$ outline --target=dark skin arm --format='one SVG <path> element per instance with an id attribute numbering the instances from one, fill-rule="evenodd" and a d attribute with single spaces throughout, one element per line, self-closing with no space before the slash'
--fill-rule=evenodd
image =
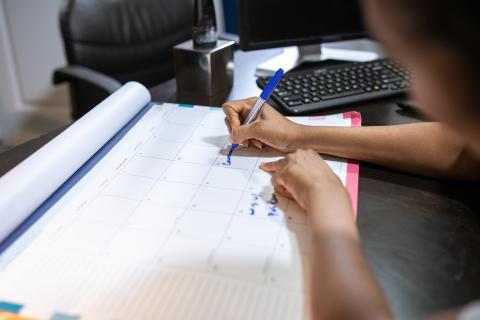
<path id="1" fill-rule="evenodd" d="M 385 297 L 366 259 L 361 246 L 361 242 L 355 222 L 349 198 L 341 182 L 316 151 L 300 149 L 275 162 L 262 164 L 261 168 L 272 175 L 272 183 L 276 193 L 294 200 L 303 208 L 308 216 L 313 235 L 313 252 L 311 262 L 311 270 L 315 270 L 311 276 L 311 299 L 310 304 L 311 319 L 359 320 L 394 319 Z M 457 309 L 436 314 L 426 319 L 430 320 L 451 320 L 456 319 Z"/>
<path id="2" fill-rule="evenodd" d="M 402 125 L 352 128 L 338 127 L 314 127 L 298 125 L 289 120 L 268 105 L 264 106 L 258 120 L 249 125 L 240 126 L 241 121 L 248 113 L 256 98 L 227 102 L 223 107 L 226 117 L 226 125 L 230 128 L 232 141 L 236 143 L 240 143 L 249 141 L 255 146 L 269 145 L 281 151 L 290 152 L 300 148 L 310 148 L 320 153 L 347 158 L 370 162 L 407 172 L 428 176 L 461 179 L 480 179 L 480 165 L 468 152 L 463 141 L 446 127 L 439 123 L 423 123 Z"/>
<path id="3" fill-rule="evenodd" d="M 308 215 L 313 233 L 313 242 L 312 269 L 317 271 L 312 273 L 311 292 L 311 307 L 312 319 L 393 319 L 386 300 L 364 256 L 348 195 L 341 182 L 319 155 L 314 150 L 299 150 L 278 161 L 261 165 L 262 169 L 272 174 L 272 183 L 277 193 L 295 200 L 303 207 Z"/>
<path id="4" fill-rule="evenodd" d="M 255 99 L 250 99 L 224 104 L 227 125 L 234 143 L 248 143 L 260 148 L 265 144 L 290 154 L 275 163 L 262 164 L 261 168 L 272 175 L 272 183 L 277 193 L 295 200 L 307 213 L 313 233 L 312 269 L 317 271 L 312 273 L 311 292 L 311 319 L 394 319 L 385 297 L 363 253 L 349 198 L 342 184 L 318 153 L 323 153 L 373 162 L 416 173 L 441 176 L 470 178 L 479 176 L 475 163 L 465 151 L 464 144 L 447 129 L 436 123 L 402 126 L 363 128 L 307 128 L 293 123 L 268 106 L 264 107 L 258 119 L 250 125 L 241 126 L 241 121 L 246 117 Z M 428 318 L 441 320 L 454 319 L 457 311 L 451 311 Z M 310 150 L 299 149 L 308 145 Z"/>

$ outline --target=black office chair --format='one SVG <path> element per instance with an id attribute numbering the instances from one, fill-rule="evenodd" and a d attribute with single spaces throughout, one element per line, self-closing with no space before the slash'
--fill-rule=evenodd
<path id="1" fill-rule="evenodd" d="M 193 20 L 193 0 L 65 0 L 60 15 L 60 26 L 67 59 L 69 66 L 54 71 L 53 80 L 54 84 L 69 81 L 72 107 L 72 118 L 77 119 L 86 113 L 107 96 L 119 88 L 124 82 L 135 80 L 149 87 L 153 86 L 173 77 L 174 71 L 172 47 L 190 38 Z"/>

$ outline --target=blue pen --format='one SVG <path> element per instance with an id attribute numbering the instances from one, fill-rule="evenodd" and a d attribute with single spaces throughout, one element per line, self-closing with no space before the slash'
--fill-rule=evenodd
<path id="1" fill-rule="evenodd" d="M 251 110 L 242 125 L 248 124 L 254 121 L 260 112 L 262 108 L 265 103 L 270 97 L 273 92 L 280 81 L 284 74 L 284 70 L 280 68 L 277 70 L 272 78 L 265 87 L 260 96 Z M 232 144 L 229 152 L 229 156 L 231 156 L 233 152 L 238 146 L 238 144 Z"/>

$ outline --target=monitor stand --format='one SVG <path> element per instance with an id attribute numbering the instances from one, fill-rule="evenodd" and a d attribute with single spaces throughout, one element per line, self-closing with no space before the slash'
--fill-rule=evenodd
<path id="1" fill-rule="evenodd" d="M 282 53 L 262 63 L 256 68 L 255 75 L 259 77 L 265 77 L 272 76 L 278 68 L 283 68 L 286 72 L 296 68 L 304 63 L 317 63 L 328 60 L 337 60 L 338 62 L 353 61 L 366 61 L 378 59 L 379 55 L 375 52 L 370 51 L 358 50 L 347 48 L 322 47 L 319 43 L 315 45 L 313 45 L 294 47 L 288 47 L 283 49 Z"/>

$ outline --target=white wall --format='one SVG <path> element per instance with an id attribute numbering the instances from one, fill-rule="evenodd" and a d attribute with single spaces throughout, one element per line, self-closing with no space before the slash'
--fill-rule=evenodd
<path id="1" fill-rule="evenodd" d="M 51 73 L 56 67 L 64 65 L 65 61 L 58 23 L 58 13 L 62 0 L 3 0 L 5 4 L 6 19 L 10 29 L 11 48 L 14 54 L 19 85 L 23 101 L 29 104 L 67 104 L 67 91 L 63 88 L 54 88 L 51 84 Z"/>
<path id="2" fill-rule="evenodd" d="M 55 87 L 51 85 L 51 74 L 54 69 L 65 64 L 65 59 L 58 24 L 58 14 L 62 0 L 0 0 L 0 139 L 10 141 L 14 133 L 15 126 L 9 125 L 22 123 L 22 118 L 33 112 L 40 112 L 53 106 L 68 109 L 68 92 L 66 86 Z"/>
<path id="3" fill-rule="evenodd" d="M 5 17 L 4 3 L 0 0 L 0 140 L 10 142 L 12 135 L 15 122 L 16 122 L 15 111 L 20 107 L 21 103 L 20 93 L 18 88 L 13 56 L 10 47 L 10 40 L 8 26 Z"/>

